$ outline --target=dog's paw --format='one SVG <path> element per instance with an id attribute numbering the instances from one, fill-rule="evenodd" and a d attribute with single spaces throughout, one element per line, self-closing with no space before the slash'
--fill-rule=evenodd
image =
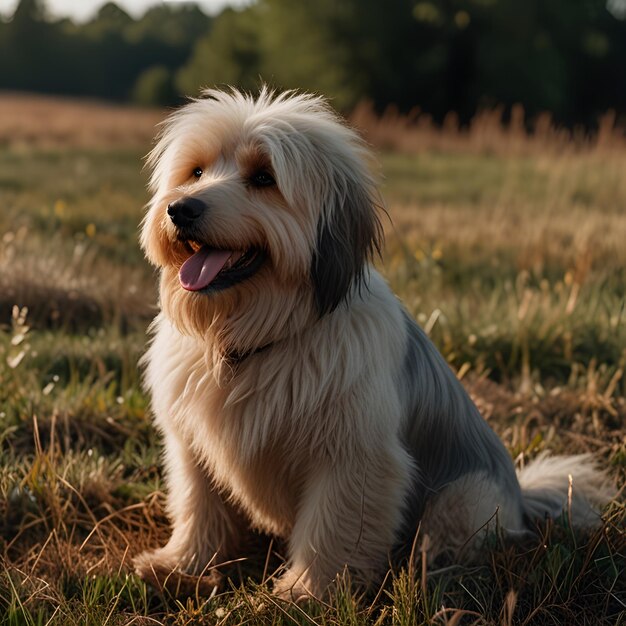
<path id="1" fill-rule="evenodd" d="M 134 558 L 132 562 L 135 572 L 138 576 L 145 580 L 152 578 L 156 573 L 173 572 L 179 565 L 179 559 L 170 551 L 165 548 L 161 548 L 156 550 L 148 551 L 143 552 Z"/>
<path id="2" fill-rule="evenodd" d="M 274 583 L 273 594 L 283 600 L 293 602 L 300 604 L 310 600 L 319 600 L 322 595 L 317 587 L 306 574 L 299 575 L 292 570 L 288 570 Z"/>
<path id="3" fill-rule="evenodd" d="M 141 554 L 132 561 L 136 574 L 151 586 L 160 591 L 166 591 L 176 596 L 181 595 L 186 595 L 190 596 L 199 595 L 203 596 L 210 595 L 221 588 L 223 584 L 222 576 L 217 570 L 213 569 L 200 576 L 190 575 L 179 570 L 180 560 L 165 547 L 154 551 L 148 551 Z"/>

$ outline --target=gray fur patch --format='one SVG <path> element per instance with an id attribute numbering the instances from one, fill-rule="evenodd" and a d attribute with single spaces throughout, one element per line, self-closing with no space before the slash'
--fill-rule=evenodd
<path id="1" fill-rule="evenodd" d="M 439 352 L 424 332 L 408 314 L 404 312 L 407 334 L 407 344 L 402 377 L 399 383 L 401 397 L 404 403 L 406 420 L 403 436 L 406 447 L 418 466 L 419 480 L 414 489 L 414 500 L 410 503 L 408 517 L 413 528 L 418 523 L 428 499 L 440 492 L 447 485 L 469 473 L 484 472 L 496 482 L 504 486 L 511 499 L 519 502 L 520 512 L 522 504 L 521 492 L 510 456 L 502 443 L 483 418 L 465 390 Z"/>

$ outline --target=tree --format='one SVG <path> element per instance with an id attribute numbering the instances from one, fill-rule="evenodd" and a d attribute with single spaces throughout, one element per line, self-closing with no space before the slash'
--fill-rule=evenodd
<path id="1" fill-rule="evenodd" d="M 196 44 L 192 56 L 176 75 L 175 82 L 177 89 L 182 93 L 189 95 L 196 95 L 201 87 L 229 84 L 238 86 L 245 89 L 255 89 L 259 83 L 260 55 L 257 26 L 257 6 L 241 11 L 226 9 L 214 21 L 210 33 Z"/>
<path id="2" fill-rule="evenodd" d="M 52 43 L 54 26 L 45 20 L 46 12 L 43 0 L 20 0 L 6 29 L 6 46 L 9 52 L 3 75 L 13 88 L 26 89 L 33 83 L 40 84 L 45 90 L 50 85 L 50 79 L 46 71 L 46 60 L 55 53 Z M 37 45 L 32 44 L 37 41 Z"/>
<path id="3" fill-rule="evenodd" d="M 172 74 L 166 67 L 160 65 L 150 67 L 142 72 L 135 83 L 132 94 L 132 100 L 137 103 L 145 106 L 164 105 L 170 104 L 176 100 L 176 96 L 173 85 Z"/>
<path id="4" fill-rule="evenodd" d="M 115 3 L 109 1 L 100 8 L 95 18 L 85 25 L 82 30 L 85 35 L 94 39 L 101 39 L 112 34 L 122 37 L 134 22 L 133 18 L 125 11 Z"/>
<path id="5" fill-rule="evenodd" d="M 190 5 L 184 4 L 180 5 L 163 3 L 148 9 L 142 18 L 128 27 L 127 34 L 130 40 L 136 42 L 149 39 L 156 40 L 175 48 L 185 48 L 188 52 L 190 48 L 190 42 L 194 42 L 208 33 L 211 25 L 212 19 L 201 11 L 197 5 Z"/>

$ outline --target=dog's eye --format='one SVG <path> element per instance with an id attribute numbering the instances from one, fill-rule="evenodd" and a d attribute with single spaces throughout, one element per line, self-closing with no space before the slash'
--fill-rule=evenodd
<path id="1" fill-rule="evenodd" d="M 276 184 L 275 179 L 266 171 L 262 170 L 255 173 L 249 178 L 250 182 L 253 186 L 260 187 L 266 187 L 271 186 Z"/>
<path id="2" fill-rule="evenodd" d="M 198 167 L 196 167 L 193 171 L 192 173 L 193 177 L 198 178 L 199 178 L 202 176 L 203 172 L 202 168 Z"/>

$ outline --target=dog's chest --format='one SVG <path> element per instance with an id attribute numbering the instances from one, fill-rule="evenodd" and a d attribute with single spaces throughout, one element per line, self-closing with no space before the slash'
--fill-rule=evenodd
<path id="1" fill-rule="evenodd" d="M 244 406 L 223 406 L 223 390 L 208 388 L 202 399 L 190 399 L 190 406 L 182 409 L 176 418 L 177 424 L 185 434 L 185 439 L 196 455 L 210 470 L 212 478 L 223 490 L 231 495 L 248 514 L 254 525 L 263 530 L 280 535 L 286 534 L 292 525 L 295 511 L 298 476 L 298 466 L 287 452 L 278 432 L 273 436 L 263 436 L 258 420 L 260 416 L 246 411 Z M 254 404 L 263 401 L 251 399 Z"/>
<path id="2" fill-rule="evenodd" d="M 249 379 L 221 386 L 208 367 L 203 354 L 186 338 L 178 342 L 178 350 L 172 350 L 171 337 L 161 337 L 159 332 L 148 354 L 147 381 L 151 392 L 157 421 L 165 435 L 173 430 L 193 453 L 200 464 L 208 469 L 213 480 L 245 509 L 254 524 L 261 529 L 281 535 L 287 533 L 293 521 L 302 464 L 290 436 L 288 405 L 284 400 L 286 390 L 279 380 L 267 389 L 259 380 Z"/>

